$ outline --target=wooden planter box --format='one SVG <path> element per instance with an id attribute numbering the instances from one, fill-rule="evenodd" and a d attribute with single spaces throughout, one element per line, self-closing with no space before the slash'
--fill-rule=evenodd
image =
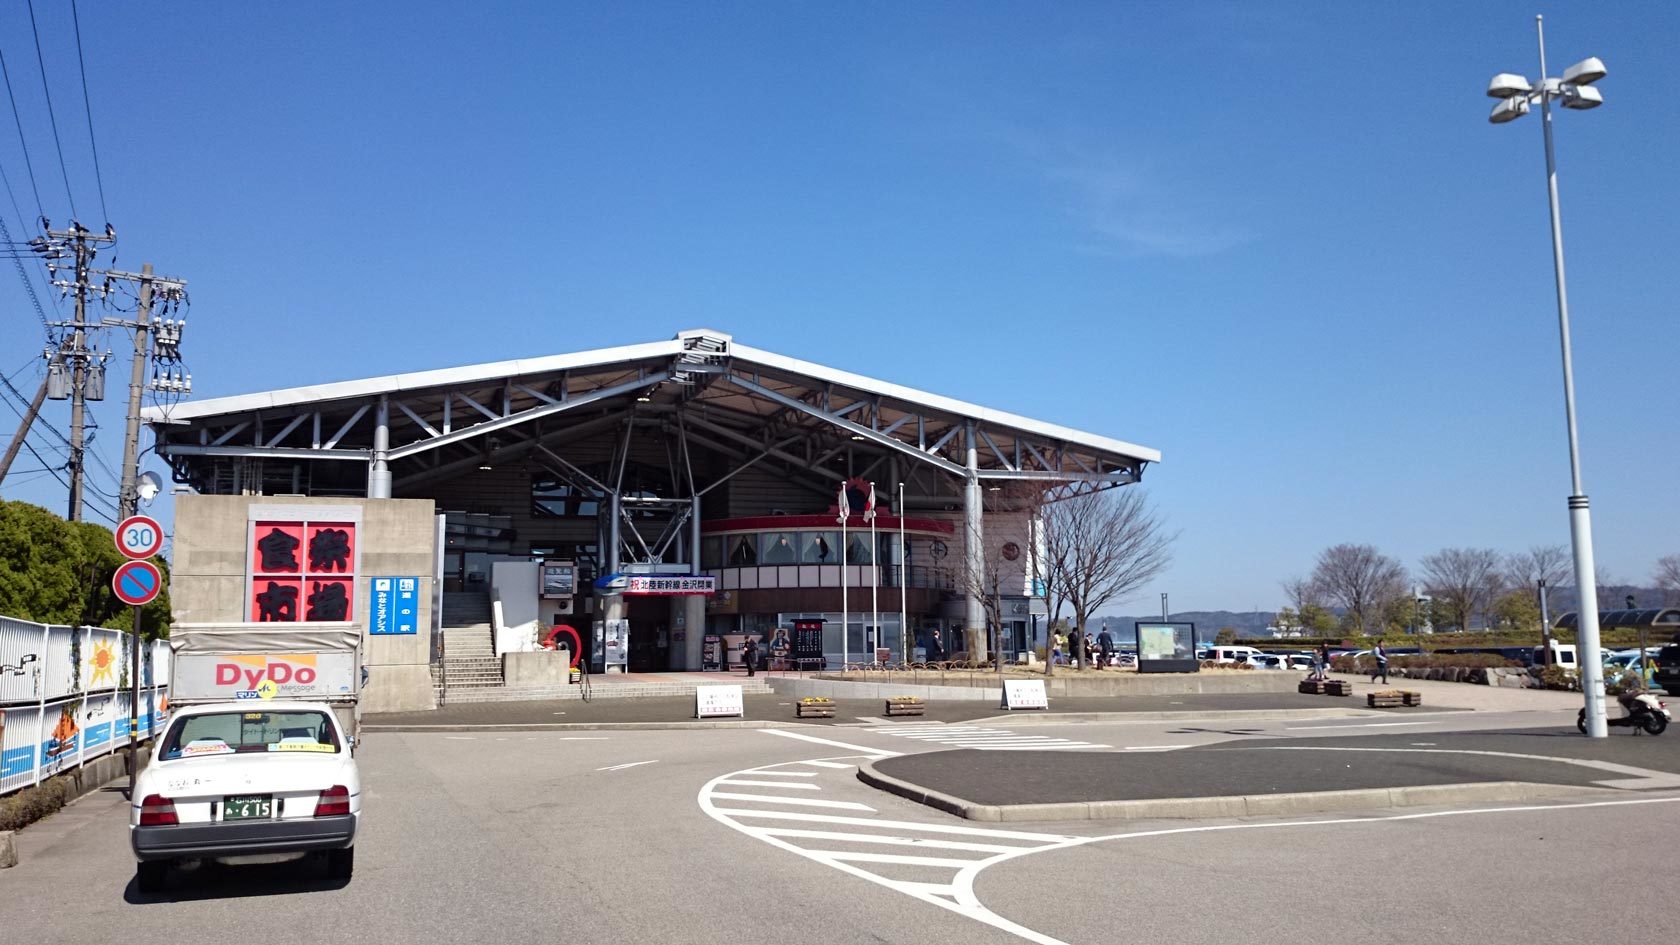
<path id="1" fill-rule="evenodd" d="M 1351 696 L 1353 691 L 1353 683 L 1343 680 L 1329 680 L 1324 683 L 1324 694 L 1336 696 Z"/>
<path id="2" fill-rule="evenodd" d="M 1368 706 L 1375 708 L 1383 707 L 1418 706 L 1422 704 L 1421 693 L 1403 690 L 1384 690 L 1367 694 Z"/>
<path id="3" fill-rule="evenodd" d="M 925 703 L 919 698 L 901 700 L 889 699 L 885 701 L 885 713 L 887 717 L 904 716 L 920 716 L 924 715 Z"/>
<path id="4" fill-rule="evenodd" d="M 796 713 L 796 718 L 834 718 L 835 708 L 835 703 L 821 703 L 815 704 L 795 703 Z"/>
<path id="5" fill-rule="evenodd" d="M 1303 679 L 1298 686 L 1298 692 L 1304 694 L 1315 694 L 1322 695 L 1326 693 L 1327 689 L 1328 681 L 1320 679 Z"/>

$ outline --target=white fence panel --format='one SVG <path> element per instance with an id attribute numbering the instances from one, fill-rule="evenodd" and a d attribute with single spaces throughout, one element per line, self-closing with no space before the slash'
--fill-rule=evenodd
<path id="1" fill-rule="evenodd" d="M 130 744 L 131 681 L 134 673 L 129 634 L 105 628 L 67 628 L 0 617 L 0 793 L 27 786 Z M 161 730 L 167 716 L 171 655 L 166 640 L 142 644 L 140 711 L 137 723 L 142 739 Z"/>

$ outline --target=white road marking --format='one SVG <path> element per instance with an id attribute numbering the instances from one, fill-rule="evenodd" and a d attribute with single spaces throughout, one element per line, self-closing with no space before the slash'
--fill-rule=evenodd
<path id="1" fill-rule="evenodd" d="M 1026 734 L 1016 731 L 975 726 L 953 726 L 936 723 L 922 723 L 918 725 L 894 724 L 879 726 L 874 731 L 918 742 L 943 744 L 956 748 L 970 748 L 978 750 L 1032 750 L 1108 748 L 1110 746 L 1069 739 L 1042 735 Z"/>
<path id="2" fill-rule="evenodd" d="M 598 771 L 617 771 L 644 765 L 658 763 L 657 760 L 650 760 L 616 765 L 595 769 Z"/>
<path id="3" fill-rule="evenodd" d="M 750 786 L 815 791 L 821 790 L 816 784 L 799 782 L 782 782 L 765 780 L 727 779 L 716 783 L 737 786 Z"/>
<path id="4" fill-rule="evenodd" d="M 1078 836 L 892 820 L 879 817 L 816 814 L 798 810 L 749 809 L 718 806 L 717 800 L 742 799 L 784 804 L 802 800 L 716 792 L 716 787 L 746 775 L 762 776 L 779 767 L 849 768 L 854 766 L 827 759 L 814 759 L 746 770 L 720 776 L 701 788 L 698 798 L 701 808 L 715 820 L 749 836 L 873 883 L 887 887 L 1040 945 L 1068 945 L 1060 940 L 1002 917 L 982 904 L 974 891 L 975 880 L 985 868 L 1017 857 L 1094 843 L 1201 832 L 1365 824 L 1453 816 L 1578 809 L 1652 803 L 1680 803 L 1680 796 L 1411 813 L 1375 817 L 1353 817 L 1288 822 L 1220 824 L 1148 830 L 1101 836 Z M 920 856 L 833 847 L 835 843 L 926 849 L 991 855 L 968 858 L 960 856 Z M 925 875 L 928 879 L 893 878 L 871 871 L 870 864 L 896 867 L 898 874 Z M 1592 766 L 1625 773 L 1662 774 L 1596 762 Z M 1187 746 L 1133 746 L 1139 750 L 1163 750 Z M 822 849 L 803 845 L 807 841 L 828 841 Z"/>
<path id="5" fill-rule="evenodd" d="M 449 735 L 445 736 L 447 740 L 476 740 L 474 736 L 465 736 Z"/>
<path id="6" fill-rule="evenodd" d="M 1124 750 L 1129 751 L 1164 751 L 1184 749 L 1194 747 L 1189 744 L 1178 744 L 1174 745 L 1157 745 L 1135 746 L 1125 746 Z"/>
<path id="7" fill-rule="evenodd" d="M 602 736 L 562 736 L 559 740 L 608 740 L 608 737 Z"/>
<path id="8" fill-rule="evenodd" d="M 841 742 L 781 729 L 762 729 L 758 731 L 765 734 L 796 739 L 845 749 L 876 757 L 896 756 L 900 753 Z"/>
<path id="9" fill-rule="evenodd" d="M 710 796 L 721 799 L 760 802 L 848 810 L 874 812 L 875 808 L 857 802 L 836 801 L 808 798 L 782 797 L 771 795 L 748 794 L 725 792 L 715 792 Z"/>
<path id="10" fill-rule="evenodd" d="M 1284 726 L 1285 730 L 1332 730 L 1374 727 L 1397 727 L 1430 724 L 1424 721 L 1407 721 L 1403 722 L 1361 723 L 1301 726 Z"/>
<path id="11" fill-rule="evenodd" d="M 760 776 L 792 777 L 813 778 L 817 776 L 815 772 L 780 771 L 760 769 L 750 769 L 738 773 Z"/>

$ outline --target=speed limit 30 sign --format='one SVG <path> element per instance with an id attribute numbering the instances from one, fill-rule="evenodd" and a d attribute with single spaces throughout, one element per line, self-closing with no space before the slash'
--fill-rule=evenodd
<path id="1" fill-rule="evenodd" d="M 121 553 L 129 558 L 140 559 L 152 557 L 160 551 L 164 540 L 162 528 L 156 520 L 148 516 L 134 515 L 123 520 L 118 526 L 114 535 L 116 546 Z"/>

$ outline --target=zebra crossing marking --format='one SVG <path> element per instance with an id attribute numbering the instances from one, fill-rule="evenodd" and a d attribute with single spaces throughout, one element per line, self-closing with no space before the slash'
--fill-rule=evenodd
<path id="1" fill-rule="evenodd" d="M 948 725 L 937 722 L 922 722 L 884 725 L 875 727 L 871 731 L 923 743 L 945 744 L 952 747 L 994 751 L 1011 750 L 1067 750 L 1106 749 L 1112 746 L 1064 738 L 968 725 Z"/>
<path id="2" fill-rule="evenodd" d="M 857 783 L 843 775 L 857 764 L 833 759 L 811 759 L 746 769 L 718 776 L 701 788 L 697 800 L 705 814 L 736 831 L 792 853 L 1042 945 L 1067 945 L 1059 940 L 1017 924 L 991 911 L 974 895 L 973 884 L 980 871 L 995 862 L 1065 845 L 1078 839 L 1067 835 L 952 824 L 889 819 L 865 803 L 809 797 L 808 791 L 822 791 L 824 778 L 830 779 L 830 786 L 854 788 Z M 752 794 L 725 790 L 746 783 L 765 792 Z M 871 750 L 865 758 L 878 758 L 897 753 Z M 789 776 L 788 781 L 760 780 L 771 774 Z M 824 813 L 831 810 L 863 813 Z M 876 869 L 893 871 L 891 877 Z"/>

